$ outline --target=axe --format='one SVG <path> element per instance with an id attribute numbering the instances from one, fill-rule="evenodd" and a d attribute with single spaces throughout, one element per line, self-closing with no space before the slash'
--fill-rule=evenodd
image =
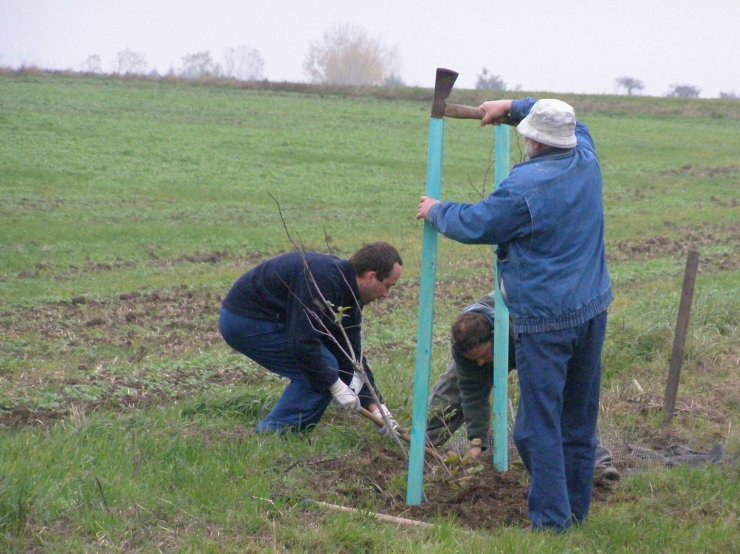
<path id="1" fill-rule="evenodd" d="M 485 115 L 485 111 L 481 108 L 457 104 L 446 103 L 458 76 L 457 72 L 448 69 L 438 68 L 436 77 L 434 94 L 431 117 L 438 119 L 444 117 L 448 117 L 456 119 L 474 119 L 481 120 Z M 495 119 L 491 123 L 496 125 L 501 124 L 516 125 L 519 123 L 506 116 L 499 118 Z"/>

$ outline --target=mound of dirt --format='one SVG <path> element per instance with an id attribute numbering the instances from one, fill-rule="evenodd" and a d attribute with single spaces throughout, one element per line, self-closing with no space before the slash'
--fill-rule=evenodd
<path id="1" fill-rule="evenodd" d="M 339 458 L 308 460 L 302 464 L 311 468 L 307 471 L 308 489 L 316 491 L 316 497 L 312 499 L 364 510 L 370 505 L 375 506 L 378 513 L 433 523 L 439 517 L 454 518 L 460 526 L 472 529 L 491 529 L 505 527 L 529 527 L 527 510 L 528 476 L 520 461 L 516 458 L 507 472 L 499 472 L 493 466 L 491 458 L 487 457 L 474 473 L 458 470 L 451 475 L 435 461 L 426 467 L 424 482 L 425 501 L 419 506 L 406 506 L 405 490 L 398 492 L 398 484 L 406 482 L 407 462 L 397 451 L 384 449 L 368 450 Z M 594 486 L 594 502 L 607 502 L 614 494 L 614 485 L 607 481 L 595 481 Z"/>

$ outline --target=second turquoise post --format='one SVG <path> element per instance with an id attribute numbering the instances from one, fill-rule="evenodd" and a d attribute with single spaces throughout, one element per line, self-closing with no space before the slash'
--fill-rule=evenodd
<path id="1" fill-rule="evenodd" d="M 507 414 L 508 400 L 509 332 L 509 311 L 505 304 L 500 289 L 498 262 L 494 253 L 495 292 L 494 331 L 494 373 L 493 380 L 494 402 L 493 410 L 494 452 L 494 466 L 500 471 L 508 471 L 508 418 Z M 509 173 L 510 140 L 509 126 L 504 124 L 496 126 L 495 141 L 495 164 L 494 177 L 496 189 Z"/>

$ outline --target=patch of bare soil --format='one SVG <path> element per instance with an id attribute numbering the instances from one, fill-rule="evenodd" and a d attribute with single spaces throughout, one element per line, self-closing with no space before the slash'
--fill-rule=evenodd
<path id="1" fill-rule="evenodd" d="M 0 428 L 7 427 L 18 427 L 32 425 L 47 425 L 62 419 L 66 416 L 66 411 L 59 410 L 45 409 L 31 410 L 24 406 L 17 406 L 9 412 L 4 412 L 0 411 Z"/>
<path id="2" fill-rule="evenodd" d="M 32 279 L 50 271 L 59 272 L 53 276 L 53 280 L 60 281 L 70 280 L 81 274 L 90 273 L 107 272 L 134 268 L 138 266 L 150 267 L 172 267 L 185 264 L 217 264 L 228 260 L 249 267 L 260 261 L 260 257 L 256 255 L 238 256 L 226 251 L 196 252 L 171 259 L 161 258 L 156 254 L 156 248 L 152 247 L 148 249 L 149 261 L 139 262 L 117 258 L 110 262 L 98 262 L 85 265 L 71 265 L 63 273 L 45 263 L 38 263 L 31 269 L 20 272 L 15 276 L 19 279 Z"/>
<path id="3" fill-rule="evenodd" d="M 29 361 L 31 366 L 54 362 L 63 367 L 68 359 L 75 360 L 74 365 L 52 374 L 41 375 L 32 371 L 24 372 L 15 378 L 11 386 L 17 389 L 29 389 L 58 384 L 60 407 L 37 409 L 22 406 L 0 409 L 0 426 L 42 425 L 52 423 L 69 415 L 72 406 L 85 413 L 108 407 L 135 407 L 186 395 L 205 384 L 226 384 L 246 381 L 243 370 L 237 367 L 207 368 L 190 367 L 162 372 L 153 380 L 147 373 L 149 363 L 171 358 L 185 357 L 194 352 L 222 342 L 217 322 L 223 292 L 183 286 L 172 290 L 147 293 L 128 293 L 106 298 L 76 297 L 70 301 L 48 304 L 38 308 L 7 313 L 0 319 L 0 334 L 9 341 L 41 338 L 41 344 L 33 349 L 8 352 L 10 356 L 21 357 Z M 63 389 L 68 386 L 96 387 L 95 400 L 65 399 Z M 122 363 L 132 368 L 124 374 L 115 368 Z M 1 354 L 5 346 L 0 344 Z"/>
<path id="4" fill-rule="evenodd" d="M 27 426 L 47 426 L 70 417 L 81 417 L 99 410 L 112 410 L 118 412 L 124 409 L 135 409 L 189 397 L 210 384 L 244 383 L 256 377 L 245 376 L 244 372 L 236 368 L 227 368 L 216 371 L 205 370 L 206 376 L 201 380 L 193 380 L 193 371 L 180 370 L 168 373 L 160 379 L 156 386 L 131 376 L 113 375 L 104 370 L 74 378 L 66 378 L 60 383 L 60 388 L 70 385 L 100 386 L 105 388 L 105 392 L 99 394 L 96 400 L 70 400 L 60 393 L 60 405 L 55 408 L 31 408 L 21 405 L 15 406 L 10 410 L 0 409 L 0 429 L 6 427 L 13 428 Z"/>
<path id="5" fill-rule="evenodd" d="M 427 499 L 419 506 L 407 507 L 403 497 L 396 497 L 389 507 L 389 512 L 396 515 L 428 521 L 438 516 L 453 517 L 463 526 L 473 529 L 487 529 L 501 527 L 524 527 L 528 526 L 527 507 L 527 484 L 520 466 L 516 466 L 503 473 L 495 470 L 489 459 L 483 463 L 483 470 L 475 474 L 451 479 L 441 475 L 433 475 L 426 479 L 424 490 Z"/>
<path id="6" fill-rule="evenodd" d="M 134 347 L 138 350 L 130 355 L 134 361 L 142 358 L 151 351 L 174 353 L 192 348 L 194 344 L 209 344 L 221 339 L 213 322 L 220 310 L 221 294 L 213 290 L 195 289 L 183 286 L 171 291 L 159 291 L 147 294 L 135 292 L 102 299 L 79 296 L 68 302 L 52 303 L 36 309 L 13 312 L 0 319 L 0 328 L 6 337 L 28 334 L 62 342 L 66 349 L 83 349 L 102 344 L 121 347 Z M 58 352 L 54 350 L 47 353 L 50 358 L 57 358 Z"/>
<path id="7" fill-rule="evenodd" d="M 473 267 L 481 271 L 475 276 L 470 276 L 436 282 L 436 298 L 444 298 L 445 302 L 462 308 L 478 300 L 485 294 L 493 290 L 494 280 L 490 257 L 486 259 L 473 261 L 468 267 Z M 381 302 L 376 302 L 365 307 L 363 313 L 370 314 L 374 317 L 387 317 L 402 311 L 414 311 L 418 309 L 419 297 L 419 281 L 403 281 L 394 287 L 392 294 Z"/>
<path id="8" fill-rule="evenodd" d="M 631 261 L 642 261 L 666 257 L 685 257 L 690 250 L 699 250 L 703 248 L 721 244 L 734 245 L 736 251 L 740 243 L 740 224 L 726 226 L 704 225 L 700 227 L 689 227 L 678 229 L 675 238 L 664 236 L 656 236 L 638 240 L 624 240 L 607 246 L 608 259 L 612 262 Z M 735 252 L 720 255 L 702 256 L 700 260 L 700 270 L 736 270 L 740 265 L 740 256 Z"/>
<path id="9" fill-rule="evenodd" d="M 517 459 L 507 472 L 497 472 L 488 456 L 479 467 L 478 471 L 466 473 L 462 470 L 451 476 L 436 462 L 426 470 L 424 482 L 425 499 L 420 506 L 406 506 L 405 492 L 399 493 L 393 485 L 406 480 L 407 462 L 396 450 L 381 449 L 373 451 L 368 450 L 351 456 L 325 460 L 321 459 L 304 462 L 312 467 L 308 475 L 308 489 L 316 491 L 316 498 L 311 499 L 337 504 L 336 495 L 343 494 L 342 506 L 362 509 L 371 502 L 377 506 L 378 513 L 422 521 L 431 522 L 440 517 L 453 517 L 462 526 L 471 529 L 491 529 L 503 527 L 528 527 L 527 507 L 528 478 L 522 465 Z M 593 502 L 608 502 L 614 495 L 613 485 L 605 481 L 595 481 L 594 486 Z"/>
<path id="10" fill-rule="evenodd" d="M 691 164 L 687 164 L 677 169 L 672 169 L 664 172 L 664 175 L 673 176 L 699 178 L 731 177 L 740 173 L 740 167 L 732 166 L 709 167 L 697 166 Z"/>

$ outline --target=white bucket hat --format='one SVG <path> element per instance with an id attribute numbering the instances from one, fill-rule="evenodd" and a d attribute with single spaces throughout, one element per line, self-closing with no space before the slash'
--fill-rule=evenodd
<path id="1" fill-rule="evenodd" d="M 576 117 L 573 107 L 562 101 L 555 99 L 541 99 L 535 103 L 527 116 L 517 125 L 517 130 L 521 135 L 546 145 L 561 148 L 571 148 L 576 146 L 577 142 L 575 134 Z"/>

